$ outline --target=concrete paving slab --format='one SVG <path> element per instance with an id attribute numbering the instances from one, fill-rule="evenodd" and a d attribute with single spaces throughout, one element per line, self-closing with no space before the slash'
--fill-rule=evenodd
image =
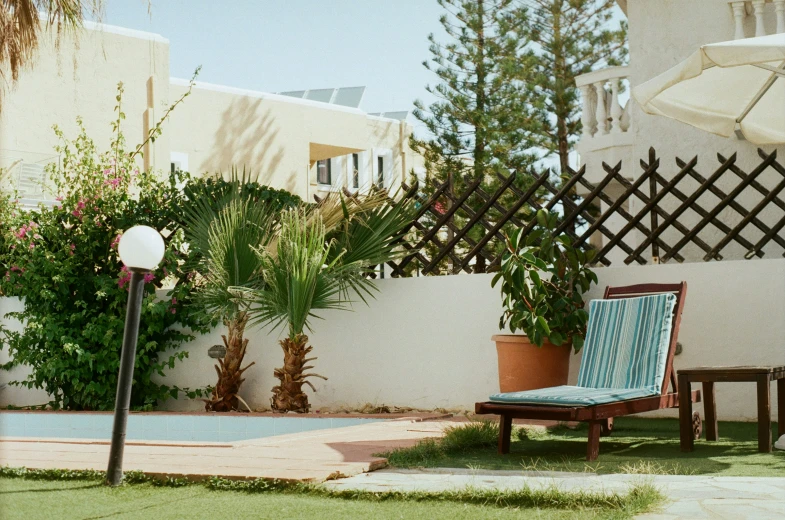
<path id="1" fill-rule="evenodd" d="M 217 475 L 232 478 L 272 478 L 320 482 L 337 473 L 349 476 L 377 469 L 386 465 L 386 460 L 372 454 L 400 446 L 409 446 L 424 438 L 440 436 L 449 422 L 422 422 L 420 417 L 414 417 L 325 430 L 316 430 L 230 443 L 203 443 L 185 444 L 181 442 L 166 443 L 158 441 L 147 443 L 137 441 L 126 445 L 123 469 L 170 475 L 197 477 Z M 0 437 L 0 465 L 44 469 L 86 469 L 105 470 L 108 458 L 109 444 L 105 442 L 87 441 L 79 442 L 75 439 L 41 440 Z"/>

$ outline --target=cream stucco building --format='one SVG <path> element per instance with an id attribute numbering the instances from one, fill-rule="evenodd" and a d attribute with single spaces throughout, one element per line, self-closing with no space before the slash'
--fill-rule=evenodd
<path id="1" fill-rule="evenodd" d="M 303 91 L 273 94 L 197 82 L 192 94 L 174 110 L 160 138 L 145 151 L 143 166 L 163 170 L 178 168 L 197 174 L 227 172 L 233 167 L 249 169 L 261 183 L 288 190 L 312 201 L 314 194 L 343 189 L 361 191 L 376 183 L 395 190 L 411 171 L 421 172 L 422 159 L 408 147 L 412 126 L 406 122 L 406 111 L 371 115 L 359 109 L 364 87 Z M 76 117 L 81 117 L 89 135 L 95 139 L 100 151 L 109 145 L 117 83 L 124 83 L 123 110 L 127 117 L 123 127 L 129 146 L 141 142 L 170 105 L 188 90 L 188 81 L 169 77 L 169 41 L 159 35 L 110 26 L 87 23 L 77 42 L 66 36 L 57 50 L 51 40 L 42 45 L 33 68 L 21 72 L 18 84 L 6 95 L 0 116 L 0 168 L 10 169 L 8 180 L 30 204 L 48 195 L 40 192 L 44 165 L 58 159 L 53 147 L 58 143 L 51 125 L 58 124 L 69 138 L 77 135 Z"/>
<path id="2" fill-rule="evenodd" d="M 586 165 L 588 178 L 596 183 L 606 174 L 603 163 L 613 166 L 622 161 L 622 175 L 635 180 L 642 171 L 640 160 L 647 160 L 649 150 L 652 146 L 660 159 L 659 173 L 668 181 L 680 171 L 676 158 L 688 161 L 697 156 L 696 172 L 707 178 L 719 167 L 718 154 L 727 157 L 737 153 L 737 165 L 748 173 L 761 163 L 758 146 L 737 137 L 724 138 L 664 117 L 645 114 L 629 95 L 631 89 L 661 74 L 684 60 L 705 44 L 777 33 L 785 32 L 785 0 L 616 0 L 629 22 L 629 65 L 598 70 L 577 78 L 583 101 L 583 133 L 577 146 L 581 163 Z M 740 180 L 730 172 L 719 179 L 716 185 L 728 194 Z M 751 189 L 741 193 L 738 200 L 750 210 L 761 197 Z M 770 168 L 758 178 L 763 185 L 771 187 L 781 180 L 781 175 Z M 781 218 L 781 212 L 772 206 L 759 215 L 766 224 L 773 225 Z M 742 259 L 747 251 L 732 242 L 723 253 L 726 259 Z M 719 217 L 732 226 L 743 218 L 729 207 Z M 703 258 L 703 250 L 687 247 L 684 255 L 687 261 L 697 261 Z M 690 210 L 680 218 L 688 228 L 701 217 Z M 712 207 L 719 199 L 708 192 L 698 200 L 704 207 Z M 641 207 L 641 202 L 633 197 L 624 207 L 632 213 Z M 780 159 L 785 158 L 785 146 L 766 146 L 764 152 L 778 151 Z M 679 201 L 669 196 L 660 205 L 666 209 L 676 206 Z M 686 181 L 679 184 L 681 189 L 690 193 L 698 183 Z M 608 227 L 616 230 L 628 222 L 617 217 Z M 785 107 L 771 107 L 781 111 L 785 118 Z M 612 183 L 608 190 L 621 189 Z M 754 234 L 755 230 L 752 226 L 747 231 Z M 627 255 L 620 253 L 619 262 Z"/>

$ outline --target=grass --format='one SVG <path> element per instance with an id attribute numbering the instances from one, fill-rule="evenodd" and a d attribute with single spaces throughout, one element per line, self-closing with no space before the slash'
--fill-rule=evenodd
<path id="1" fill-rule="evenodd" d="M 388 458 L 391 465 L 398 467 L 447 467 L 501 470 L 568 471 L 606 473 L 679 474 L 739 476 L 785 476 L 785 452 L 759 453 L 757 449 L 757 423 L 721 422 L 719 426 L 719 442 L 695 441 L 695 452 L 681 453 L 679 446 L 678 420 L 674 419 L 621 418 L 616 421 L 612 436 L 601 438 L 599 460 L 589 463 L 585 461 L 587 430 L 583 423 L 576 430 L 561 426 L 546 430 L 529 427 L 520 428 L 514 433 L 509 455 L 499 456 L 496 452 L 496 438 L 499 428 L 493 423 L 478 424 L 472 423 L 451 428 L 442 440 L 426 440 L 412 448 L 395 450 L 381 455 Z M 773 425 L 773 438 L 776 438 L 776 425 Z"/>
<path id="2" fill-rule="evenodd" d="M 0 516 L 5 520 L 61 520 L 95 518 L 147 519 L 254 518 L 318 518 L 326 520 L 345 518 L 443 518 L 456 519 L 539 518 L 549 520 L 578 518 L 620 520 L 651 510 L 664 499 L 652 485 L 644 483 L 635 483 L 628 494 L 606 494 L 562 491 L 558 489 L 503 491 L 468 489 L 452 492 L 424 493 L 333 491 L 320 486 L 263 481 L 236 481 L 214 478 L 198 483 L 176 480 L 157 481 L 132 472 L 128 481 L 138 482 L 111 489 L 102 484 L 103 474 L 96 472 L 43 471 L 0 468 Z"/>

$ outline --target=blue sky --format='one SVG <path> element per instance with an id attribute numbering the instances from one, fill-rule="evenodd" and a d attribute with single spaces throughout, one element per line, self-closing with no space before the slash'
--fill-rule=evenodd
<path id="1" fill-rule="evenodd" d="M 439 40 L 444 34 L 438 19 L 443 11 L 434 0 L 150 0 L 151 11 L 148 15 L 148 0 L 108 0 L 103 21 L 108 24 L 158 33 L 170 40 L 170 72 L 173 77 L 188 78 L 198 65 L 202 65 L 200 81 L 268 92 L 363 85 L 367 87 L 361 108 L 368 112 L 411 110 L 414 99 L 433 100 L 425 90 L 425 85 L 435 83 L 436 76 L 423 67 L 422 62 L 430 58 L 427 36 L 434 32 Z M 417 129 L 422 127 L 410 116 Z"/>
<path id="2" fill-rule="evenodd" d="M 205 0 L 152 0 L 152 13 L 148 16 L 146 0 L 108 1 L 103 21 L 108 24 L 158 33 L 170 40 L 170 70 L 173 77 L 188 78 L 198 65 L 202 64 L 201 81 L 270 92 L 290 90 L 363 85 L 367 87 L 361 108 L 369 112 L 411 110 L 413 99 L 427 95 L 423 87 L 434 78 L 420 63 L 429 57 L 427 35 L 440 29 L 438 18 L 442 12 L 435 0 L 292 0 L 288 1 L 258 0 L 225 1 Z"/>

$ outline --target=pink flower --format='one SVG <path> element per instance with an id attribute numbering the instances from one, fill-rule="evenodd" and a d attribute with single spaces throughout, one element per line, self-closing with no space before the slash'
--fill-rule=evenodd
<path id="1" fill-rule="evenodd" d="M 40 239 L 42 238 L 41 235 L 40 235 L 36 233 L 36 234 L 33 235 L 33 238 L 36 239 Z"/>
<path id="2" fill-rule="evenodd" d="M 120 240 L 122 235 L 120 235 L 118 234 L 112 242 L 110 248 L 114 249 L 115 248 L 116 248 L 119 243 Z"/>
<path id="3" fill-rule="evenodd" d="M 76 247 L 75 244 L 71 243 L 69 247 L 70 249 L 70 255 L 72 256 L 74 255 L 75 247 Z"/>
<path id="4" fill-rule="evenodd" d="M 121 269 L 120 275 L 118 279 L 118 288 L 122 288 L 129 283 L 131 278 L 131 274 L 125 265 Z"/>
<path id="5" fill-rule="evenodd" d="M 176 314 L 176 309 L 174 308 L 172 308 L 171 311 L 172 314 Z"/>
<path id="6" fill-rule="evenodd" d="M 176 297 L 173 297 L 171 301 L 171 302 L 173 306 L 177 304 L 177 300 Z"/>
<path id="7" fill-rule="evenodd" d="M 81 218 L 82 213 L 79 209 L 75 209 L 70 213 L 74 216 L 78 218 Z"/>
<path id="8" fill-rule="evenodd" d="M 77 209 L 79 209 L 80 210 L 85 208 L 86 206 L 86 201 L 84 200 L 80 200 L 77 204 Z"/>
<path id="9" fill-rule="evenodd" d="M 30 243 L 29 248 L 31 250 L 33 250 L 35 248 L 35 244 L 34 243 Z"/>
<path id="10" fill-rule="evenodd" d="M 151 282 L 154 280 L 155 276 L 153 273 L 146 273 L 144 276 L 144 283 L 146 284 Z"/>
<path id="11" fill-rule="evenodd" d="M 63 196 L 57 196 L 55 199 L 56 201 L 61 202 L 65 199 L 64 198 Z"/>

